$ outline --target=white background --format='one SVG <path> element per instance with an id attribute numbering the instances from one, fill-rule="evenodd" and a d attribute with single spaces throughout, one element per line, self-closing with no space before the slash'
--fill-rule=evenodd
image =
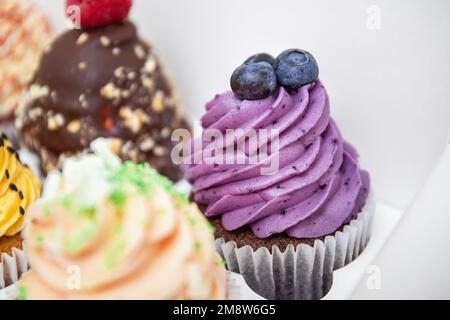
<path id="1" fill-rule="evenodd" d="M 378 0 L 309 1 L 295 0 L 136 0 L 130 17 L 139 25 L 140 34 L 153 44 L 170 71 L 182 96 L 186 112 L 191 120 L 198 120 L 203 110 L 204 104 L 216 94 L 229 89 L 229 78 L 232 72 L 247 56 L 264 50 L 276 55 L 284 49 L 296 47 L 311 51 L 318 60 L 321 78 L 330 93 L 332 112 L 345 137 L 359 149 L 363 166 L 370 170 L 378 199 L 404 208 L 423 184 L 444 145 L 450 124 L 450 1 Z M 57 31 L 64 29 L 63 0 L 36 0 L 50 15 Z M 367 25 L 371 4 L 380 8 L 380 29 L 370 29 Z"/>

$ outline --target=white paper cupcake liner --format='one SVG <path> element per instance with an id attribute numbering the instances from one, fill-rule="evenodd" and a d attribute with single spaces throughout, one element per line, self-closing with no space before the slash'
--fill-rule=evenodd
<path id="1" fill-rule="evenodd" d="M 18 281 L 21 275 L 28 270 L 28 263 L 25 252 L 25 248 L 22 250 L 13 247 L 12 252 L 12 256 L 5 253 L 0 254 L 0 290 L 1 290 L 13 284 Z"/>
<path id="2" fill-rule="evenodd" d="M 370 238 L 375 209 L 374 195 L 370 193 L 363 211 L 353 220 L 333 235 L 326 236 L 324 240 L 315 240 L 314 245 L 300 244 L 295 248 L 290 244 L 283 253 L 277 246 L 272 246 L 272 253 L 265 247 L 255 250 L 249 245 L 238 248 L 234 241 L 225 242 L 222 238 L 216 240 L 216 248 L 226 263 L 227 268 L 231 271 L 241 274 L 251 289 L 267 299 L 300 300 L 320 299 L 328 293 L 333 283 L 333 271 L 343 267 L 359 256 L 366 246 Z"/>

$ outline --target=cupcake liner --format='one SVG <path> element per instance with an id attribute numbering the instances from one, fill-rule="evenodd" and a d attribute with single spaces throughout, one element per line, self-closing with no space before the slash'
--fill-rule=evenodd
<path id="1" fill-rule="evenodd" d="M 19 297 L 19 291 L 17 286 L 14 284 L 12 285 L 7 287 L 3 289 L 0 289 L 0 300 L 17 300 Z"/>
<path id="2" fill-rule="evenodd" d="M 225 242 L 223 238 L 216 239 L 216 248 L 226 263 L 228 270 L 241 274 L 251 289 L 267 299 L 294 300 L 302 300 L 321 299 L 330 291 L 333 281 L 333 271 L 343 267 L 356 259 L 366 246 L 370 238 L 375 209 L 374 195 L 370 193 L 363 211 L 354 219 L 344 226 L 343 230 L 325 237 L 324 241 L 315 239 L 314 246 L 300 244 L 295 247 L 289 244 L 283 253 L 278 246 L 272 246 L 272 253 L 265 247 L 255 250 L 250 246 L 238 247 L 234 241 Z"/>
<path id="3" fill-rule="evenodd" d="M 17 248 L 12 248 L 12 256 L 5 253 L 0 254 L 0 291 L 5 288 L 15 283 L 19 279 L 22 274 L 28 270 L 28 261 L 25 252 L 25 248 L 21 250 Z"/>

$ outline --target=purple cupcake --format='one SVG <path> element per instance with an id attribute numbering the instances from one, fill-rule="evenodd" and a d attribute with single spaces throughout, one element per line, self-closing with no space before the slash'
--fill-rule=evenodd
<path id="1" fill-rule="evenodd" d="M 192 185 L 194 198 L 216 229 L 217 246 L 229 269 L 242 274 L 251 288 L 268 299 L 320 299 L 331 289 L 333 271 L 349 263 L 359 255 L 369 240 L 374 209 L 370 188 L 370 175 L 359 167 L 357 151 L 344 140 L 330 113 L 328 94 L 318 77 L 318 66 L 313 56 L 306 51 L 293 49 L 281 53 L 276 60 L 267 54 L 259 54 L 251 57 L 232 74 L 231 83 L 232 91 L 218 95 L 206 105 L 206 112 L 202 118 L 203 135 L 200 150 L 195 150 L 189 159 L 200 158 L 204 161 L 191 162 L 186 166 L 185 175 Z M 211 132 L 219 132 L 229 138 L 210 140 Z M 271 173 L 264 173 L 263 167 L 274 167 Z M 264 140 L 260 134 L 263 130 L 271 138 Z M 235 159 L 230 162 L 230 146 Z M 235 157 L 241 149 L 243 158 Z M 215 149 L 212 162 L 210 149 Z M 224 151 L 219 157 L 216 150 Z"/>

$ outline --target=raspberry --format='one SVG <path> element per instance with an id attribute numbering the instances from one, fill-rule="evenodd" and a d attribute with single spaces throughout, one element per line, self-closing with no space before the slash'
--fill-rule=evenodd
<path id="1" fill-rule="evenodd" d="M 96 27 L 124 21 L 128 15 L 132 5 L 132 0 L 66 0 L 66 9 L 70 6 L 78 6 L 80 10 L 80 28 L 94 28 Z M 70 10 L 65 10 L 69 14 Z M 74 18 L 72 15 L 70 18 Z"/>

